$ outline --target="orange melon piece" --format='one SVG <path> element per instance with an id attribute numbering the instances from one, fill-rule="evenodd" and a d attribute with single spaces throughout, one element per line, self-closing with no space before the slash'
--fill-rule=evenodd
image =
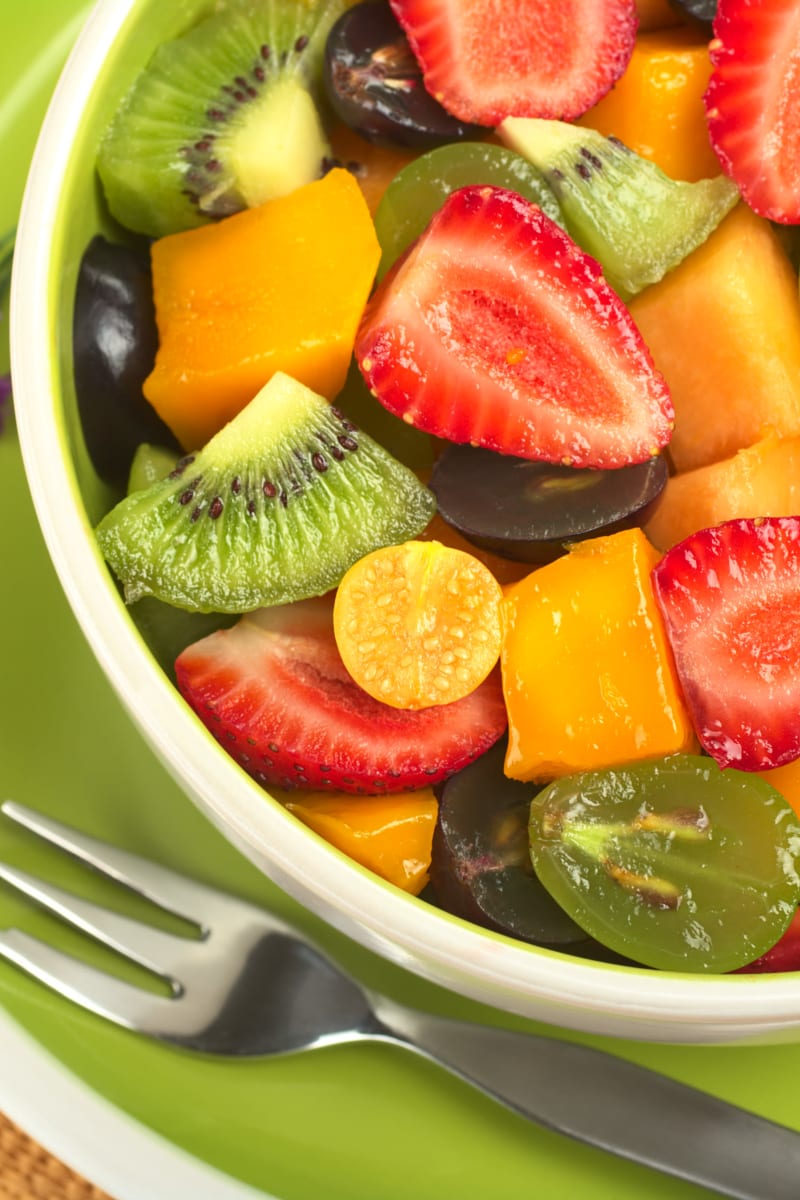
<path id="1" fill-rule="evenodd" d="M 800 436 L 800 299 L 796 274 L 770 224 L 740 204 L 699 247 L 662 280 L 634 297 L 629 309 L 670 389 L 675 409 L 675 430 L 668 450 L 676 471 L 683 472 L 733 456 L 739 450 L 758 442 L 763 426 L 771 426 L 779 436 Z"/>
<path id="2" fill-rule="evenodd" d="M 199 448 L 246 405 L 276 372 L 285 372 L 317 393 L 333 399 L 345 381 L 359 320 L 371 287 L 381 252 L 360 187 L 349 172 L 338 169 L 284 197 L 210 225 L 162 238 L 152 245 L 154 294 L 160 344 L 154 368 L 144 385 L 145 396 L 188 451 Z"/>
<path id="3" fill-rule="evenodd" d="M 772 431 L 766 431 L 764 436 L 752 446 L 741 450 L 731 458 L 674 476 L 669 479 L 656 511 L 645 527 L 645 534 L 663 552 L 698 530 L 710 527 L 735 518 L 767 516 L 791 516 L 800 513 L 800 437 L 782 439 Z"/>
<path id="4" fill-rule="evenodd" d="M 538 781 L 694 749 L 696 741 L 689 715 L 683 702 L 665 632 L 650 582 L 650 573 L 660 556 L 638 528 L 578 543 L 567 554 L 506 589 L 502 605 L 503 637 L 501 668 L 510 729 L 504 772 L 514 779 Z"/>
<path id="5" fill-rule="evenodd" d="M 800 816 L 800 758 L 779 767 L 757 773 L 760 777 L 779 791 L 789 804 L 797 815 Z"/>
<path id="6" fill-rule="evenodd" d="M 721 168 L 708 136 L 702 97 L 710 75 L 708 44 L 701 32 L 688 25 L 679 25 L 673 28 L 653 30 L 639 34 L 627 69 L 611 90 L 577 122 L 617 137 L 638 154 L 655 162 L 672 178 L 692 181 L 720 174 Z"/>
<path id="7" fill-rule="evenodd" d="M 380 146 L 367 141 L 344 124 L 338 124 L 331 133 L 329 138 L 333 154 L 338 161 L 351 170 L 361 189 L 371 214 L 374 215 L 387 188 L 397 174 L 419 155 L 419 151 L 399 146 Z"/>

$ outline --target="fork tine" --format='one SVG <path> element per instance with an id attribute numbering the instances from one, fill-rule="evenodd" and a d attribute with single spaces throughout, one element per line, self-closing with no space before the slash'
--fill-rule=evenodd
<path id="1" fill-rule="evenodd" d="M 124 885 L 168 911 L 202 927 L 211 922 L 213 916 L 223 905 L 228 906 L 235 901 L 212 888 L 184 877 L 149 860 L 87 835 L 16 802 L 8 800 L 0 803 L 0 812 L 19 825 L 91 866 L 102 874 Z"/>
<path id="2" fill-rule="evenodd" d="M 8 960 L 56 992 L 94 1013 L 125 1027 L 157 1035 L 168 1024 L 174 1011 L 175 1001 L 149 993 L 90 966 L 19 930 L 0 930 L 0 959 Z"/>
<path id="3" fill-rule="evenodd" d="M 165 978 L 177 983 L 175 972 L 197 944 L 193 939 L 168 934 L 152 926 L 116 913 L 23 871 L 0 862 L 0 879 L 62 919 L 90 936 Z"/>

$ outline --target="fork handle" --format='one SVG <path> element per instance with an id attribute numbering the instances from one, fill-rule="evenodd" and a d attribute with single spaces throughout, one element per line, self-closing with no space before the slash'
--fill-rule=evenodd
<path id="1" fill-rule="evenodd" d="M 464 1023 L 400 1007 L 382 997 L 374 997 L 376 1014 L 393 1041 L 415 1050 L 512 1110 L 542 1126 L 738 1200 L 796 1200 L 800 1194 L 800 1134 L 701 1091 L 616 1056 L 580 1044 L 505 1029 Z"/>

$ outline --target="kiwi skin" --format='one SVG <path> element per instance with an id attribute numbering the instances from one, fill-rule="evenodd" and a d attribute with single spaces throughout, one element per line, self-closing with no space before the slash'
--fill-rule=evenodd
<path id="1" fill-rule="evenodd" d="M 349 0 L 222 0 L 211 13 L 181 36 L 159 46 L 116 112 L 98 148 L 98 170 L 111 214 L 125 227 L 153 238 L 195 227 L 287 193 L 320 176 L 331 153 L 322 122 L 322 67 L 327 33 L 346 7 Z"/>
<path id="2" fill-rule="evenodd" d="M 375 548 L 412 539 L 425 529 L 435 511 L 435 498 L 414 474 L 322 398 L 288 376 L 278 372 L 247 407 L 197 454 L 183 457 L 167 477 L 123 499 L 98 525 L 97 536 L 102 552 L 122 584 L 128 604 L 149 595 L 193 612 L 241 613 L 319 595 L 335 587 L 352 564 Z"/>

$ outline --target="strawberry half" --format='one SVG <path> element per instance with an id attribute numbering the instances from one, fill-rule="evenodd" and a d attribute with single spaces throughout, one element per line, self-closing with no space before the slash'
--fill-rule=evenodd
<path id="1" fill-rule="evenodd" d="M 425 231 L 385 279 L 366 308 L 354 349 L 365 381 L 384 407 L 418 429 L 457 443 L 469 443 L 511 455 L 584 467 L 609 468 L 645 461 L 668 442 L 674 419 L 669 392 L 624 304 L 606 283 L 598 265 L 537 207 L 510 190 L 473 185 L 453 192 Z"/>
<path id="2" fill-rule="evenodd" d="M 778 222 L 795 223 L 800 220 L 800 91 L 797 80 L 800 73 L 800 5 L 794 0 L 719 0 L 710 52 L 713 71 L 704 97 L 710 138 L 724 170 L 734 180 L 748 204 L 761 216 Z"/>
<path id="3" fill-rule="evenodd" d="M 538 117 L 569 120 L 582 115 L 607 92 L 624 71 L 632 53 L 638 21 L 635 0 L 500 0 L 389 0 L 422 70 L 426 89 L 459 120 L 495 127 L 507 116 Z"/>
<path id="4" fill-rule="evenodd" d="M 339 656 L 333 633 L 332 610 L 329 600 L 313 600 L 250 613 L 230 629 L 219 631 L 187 648 L 175 662 L 176 677 L 182 694 L 215 737 L 258 782 L 282 788 L 326 789 L 355 793 L 401 792 L 437 783 L 476 759 L 502 735 L 507 723 L 499 676 L 495 673 L 472 694 L 452 704 L 412 712 L 389 707 L 368 696 L 351 680 Z"/>
<path id="5" fill-rule="evenodd" d="M 800 758 L 800 517 L 737 519 L 694 534 L 670 550 L 651 573 L 686 701 L 700 742 L 721 767 L 732 766 L 744 771 L 762 771 Z"/>

